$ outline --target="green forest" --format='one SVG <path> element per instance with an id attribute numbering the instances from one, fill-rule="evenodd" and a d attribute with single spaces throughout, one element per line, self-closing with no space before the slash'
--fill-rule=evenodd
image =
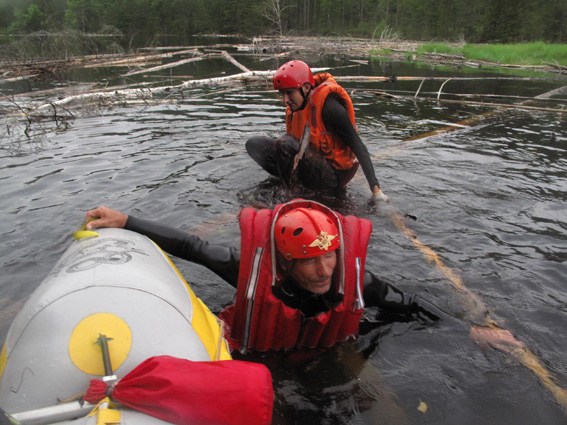
<path id="1" fill-rule="evenodd" d="M 180 40 L 189 35 L 199 34 L 286 35 L 343 35 L 367 37 L 395 37 L 408 40 L 464 41 L 470 43 L 502 43 L 536 41 L 559 43 L 567 41 L 567 1 L 563 0 L 262 0 L 0 0 L 0 33 L 6 35 L 19 35 L 42 31 L 52 32 L 72 30 L 88 33 L 119 33 L 137 45 L 150 43 L 155 37 L 174 36 Z"/>
<path id="2" fill-rule="evenodd" d="M 381 39 L 394 39 L 424 41 L 458 41 L 470 43 L 507 43 L 540 41 L 563 44 L 567 39 L 567 0 L 561 0 L 0 0 L 0 36 L 5 43 L 23 35 L 72 31 L 84 34 L 113 35 L 120 38 L 125 47 L 147 45 L 165 38 L 182 42 L 189 36 L 197 34 L 287 35 L 343 35 Z"/>

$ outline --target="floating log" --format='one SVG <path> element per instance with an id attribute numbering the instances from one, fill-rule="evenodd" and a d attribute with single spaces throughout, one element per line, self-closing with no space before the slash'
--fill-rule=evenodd
<path id="1" fill-rule="evenodd" d="M 393 76 L 333 76 L 339 82 L 380 82 L 389 81 L 393 82 L 398 81 L 429 81 L 448 80 L 447 77 L 434 77 L 412 76 Z M 535 80 L 535 78 L 529 77 L 451 77 L 449 79 L 457 81 L 491 80 L 516 80 L 520 81 L 524 80 L 528 81 Z"/>
<path id="2" fill-rule="evenodd" d="M 550 112 L 566 113 L 567 109 L 563 109 L 543 107 L 534 106 L 523 104 L 516 104 L 496 103 L 492 102 L 472 101 L 459 100 L 443 99 L 435 99 L 435 101 L 442 103 L 447 103 L 462 104 L 480 106 L 485 106 L 498 108 L 513 109 L 536 110 Z"/>
<path id="3" fill-rule="evenodd" d="M 251 72 L 251 70 L 238 62 L 226 51 L 222 51 L 221 53 L 224 58 L 240 69 L 244 72 Z"/>
<path id="4" fill-rule="evenodd" d="M 4 83 L 13 82 L 24 80 L 37 77 L 41 74 L 27 74 L 29 75 L 25 75 L 16 77 L 1 79 L 0 80 L 0 84 Z"/>
<path id="5" fill-rule="evenodd" d="M 513 95 L 496 94 L 476 93 L 452 93 L 446 92 L 443 96 L 448 96 L 464 98 L 497 98 L 517 100 L 523 100 L 521 101 L 539 99 L 544 100 L 547 102 L 567 102 L 567 99 L 547 97 L 547 98 L 532 97 Z M 394 90 L 390 89 L 386 90 L 364 89 L 357 89 L 357 91 L 362 91 L 368 93 L 374 94 L 381 97 L 385 97 L 390 96 L 395 98 L 398 97 L 408 97 L 414 92 L 407 90 Z M 432 95 L 431 97 L 436 96 L 438 92 L 420 92 L 425 99 L 429 97 L 425 95 Z M 562 93 L 557 93 L 558 97 Z M 406 96 L 402 95 L 406 93 Z M 412 98 L 415 98 L 413 94 Z"/>
<path id="6" fill-rule="evenodd" d="M 175 52 L 165 53 L 149 55 L 136 55 L 124 58 L 101 62 L 98 61 L 94 63 L 87 64 L 83 67 L 88 68 L 102 67 L 119 66 L 125 66 L 139 62 L 149 62 L 169 58 L 180 55 L 186 54 L 201 55 L 199 51 L 195 49 L 189 49 Z"/>
<path id="7" fill-rule="evenodd" d="M 129 76 L 160 71 L 165 69 L 169 69 L 189 63 L 220 56 L 224 58 L 234 65 L 240 69 L 245 72 L 252 72 L 248 68 L 241 64 L 232 57 L 227 51 L 222 51 L 217 53 L 208 53 L 195 58 L 186 59 L 150 68 L 143 69 L 129 72 L 122 76 Z"/>
<path id="8" fill-rule="evenodd" d="M 169 63 L 163 65 L 132 71 L 122 75 L 123 76 L 130 76 L 160 71 L 165 69 L 169 69 L 183 65 L 189 63 L 200 61 L 204 59 L 209 58 L 216 55 L 212 54 L 207 54 L 207 55 L 191 58 Z"/>

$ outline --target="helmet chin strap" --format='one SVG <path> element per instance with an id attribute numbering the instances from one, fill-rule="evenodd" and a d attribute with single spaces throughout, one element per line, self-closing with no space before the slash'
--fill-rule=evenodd
<path id="1" fill-rule="evenodd" d="M 303 88 L 300 88 L 300 92 L 303 98 L 303 102 L 299 108 L 301 110 L 303 110 L 306 106 L 308 102 L 309 94 L 311 93 L 312 89 L 312 88 L 311 85 L 307 93 L 304 93 Z"/>

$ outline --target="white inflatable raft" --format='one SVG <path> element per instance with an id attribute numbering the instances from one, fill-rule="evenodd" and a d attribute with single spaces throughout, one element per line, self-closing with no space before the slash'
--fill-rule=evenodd
<path id="1" fill-rule="evenodd" d="M 9 331 L 0 355 L 0 407 L 21 424 L 161 424 L 166 422 L 135 410 L 118 405 L 109 417 L 106 402 L 99 406 L 77 401 L 65 401 L 86 391 L 91 379 L 106 377 L 110 386 L 144 361 L 154 356 L 166 356 L 203 362 L 231 359 L 220 322 L 196 296 L 167 256 L 154 243 L 144 236 L 122 229 L 99 229 L 98 236 L 74 241 L 16 317 Z"/>

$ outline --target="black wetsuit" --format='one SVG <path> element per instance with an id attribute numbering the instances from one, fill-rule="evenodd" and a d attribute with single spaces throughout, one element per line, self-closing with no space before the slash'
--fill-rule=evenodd
<path id="1" fill-rule="evenodd" d="M 240 262 L 240 253 L 237 249 L 221 245 L 211 244 L 183 231 L 151 221 L 129 216 L 125 228 L 146 235 L 156 243 L 165 251 L 172 255 L 202 265 L 206 267 L 235 288 L 237 284 Z M 433 315 L 425 311 L 419 306 L 415 295 L 403 292 L 391 285 L 379 279 L 367 270 L 365 274 L 363 296 L 366 307 L 378 307 L 385 310 L 387 314 L 408 315 L 423 313 L 431 319 Z M 273 293 L 291 307 L 299 309 L 308 317 L 329 309 L 341 300 L 333 292 L 321 295 L 311 293 L 302 288 L 292 280 L 288 279 L 283 282 L 281 287 Z"/>
<path id="2" fill-rule="evenodd" d="M 323 122 L 327 130 L 337 136 L 344 144 L 350 148 L 356 157 L 363 171 L 371 189 L 379 183 L 367 148 L 361 140 L 351 122 L 345 107 L 336 95 L 330 94 L 325 100 L 322 111 Z M 289 135 L 285 135 L 277 140 L 266 136 L 255 136 L 246 141 L 246 148 L 249 155 L 263 168 L 269 173 L 285 181 L 289 181 L 294 158 L 299 150 L 300 142 Z M 350 170 L 337 170 L 310 144 L 297 168 L 297 177 L 304 186 L 313 189 L 335 189 L 343 186 L 352 178 L 358 167 L 354 167 Z"/>

